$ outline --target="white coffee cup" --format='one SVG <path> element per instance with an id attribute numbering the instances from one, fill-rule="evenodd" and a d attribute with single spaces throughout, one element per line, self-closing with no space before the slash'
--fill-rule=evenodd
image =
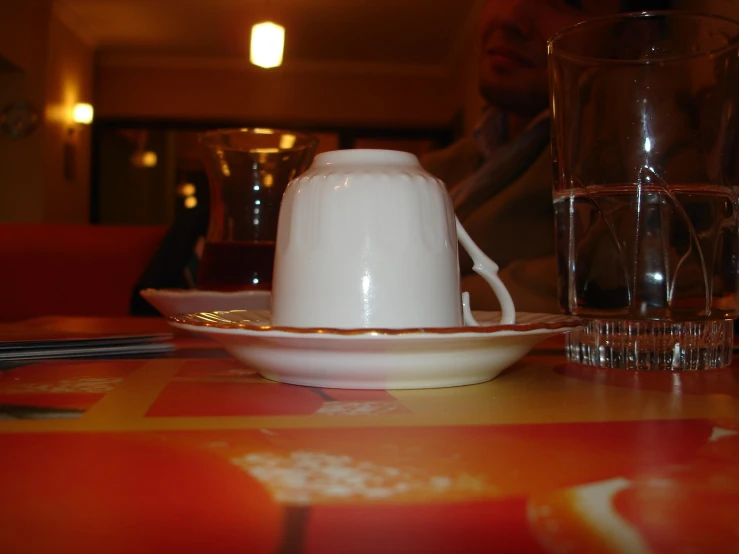
<path id="1" fill-rule="evenodd" d="M 498 298 L 502 313 L 501 323 L 514 323 L 515 311 L 510 295 L 497 275 L 498 268 L 472 241 L 457 220 L 444 184 L 423 169 L 414 154 L 385 150 L 344 150 L 318 154 L 309 170 L 289 183 L 282 200 L 279 218 L 272 288 L 272 326 L 311 328 L 404 328 L 457 327 L 477 324 L 471 313 L 467 294 L 460 296 L 460 278 L 457 245 L 458 238 L 473 260 L 475 271 L 489 283 Z"/>

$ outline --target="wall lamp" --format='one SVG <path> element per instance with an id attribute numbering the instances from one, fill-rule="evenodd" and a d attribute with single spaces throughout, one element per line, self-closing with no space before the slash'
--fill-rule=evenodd
<path id="1" fill-rule="evenodd" d="M 64 144 L 63 157 L 63 172 L 64 178 L 68 181 L 74 181 L 76 177 L 76 142 L 74 138 L 76 127 L 78 125 L 88 125 L 92 123 L 94 116 L 94 110 L 92 105 L 88 103 L 76 103 L 72 109 L 71 117 L 72 123 L 69 127 L 67 133 L 67 138 Z"/>
<path id="2" fill-rule="evenodd" d="M 94 116 L 94 110 L 92 105 L 88 103 L 76 103 L 73 108 L 72 113 L 72 119 L 74 123 L 88 125 L 92 123 Z"/>

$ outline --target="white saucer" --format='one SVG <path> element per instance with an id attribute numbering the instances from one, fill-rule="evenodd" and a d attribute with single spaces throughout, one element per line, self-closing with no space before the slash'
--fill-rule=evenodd
<path id="1" fill-rule="evenodd" d="M 315 329 L 270 327 L 270 312 L 265 310 L 236 311 L 199 313 L 170 317 L 170 324 L 175 327 L 206 335 L 220 342 L 231 354 L 268 379 L 279 382 L 325 388 L 368 389 L 413 389 L 447 387 L 480 383 L 492 379 L 529 352 L 534 345 L 551 335 L 565 331 L 580 324 L 580 319 L 562 315 L 518 313 L 516 325 L 499 325 L 500 312 L 474 312 L 481 327 L 417 329 Z"/>
<path id="2" fill-rule="evenodd" d="M 139 292 L 141 296 L 156 308 L 160 313 L 166 317 L 182 314 L 223 310 L 269 310 L 271 305 L 271 291 L 259 290 L 250 290 L 226 292 L 191 289 L 146 289 Z"/>

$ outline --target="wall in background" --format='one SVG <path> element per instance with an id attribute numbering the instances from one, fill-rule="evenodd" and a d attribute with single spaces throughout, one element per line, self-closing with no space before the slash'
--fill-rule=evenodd
<path id="1" fill-rule="evenodd" d="M 21 100 L 31 104 L 43 120 L 46 98 L 46 64 L 48 49 L 48 25 L 50 10 L 48 6 L 19 3 L 6 3 L 0 11 L 0 36 L 4 36 L 0 44 L 0 55 L 18 65 L 16 71 L 0 73 L 0 110 L 12 102 Z M 32 135 L 14 140 L 0 135 L 0 221 L 43 221 L 43 157 L 45 134 L 41 120 Z"/>
<path id="2" fill-rule="evenodd" d="M 301 72 L 278 69 L 265 71 L 250 67 L 191 66 L 187 67 L 103 66 L 97 70 L 95 95 L 100 117 L 123 117 L 204 120 L 242 120 L 286 125 L 357 126 L 436 126 L 450 122 L 458 106 L 458 85 L 443 74 L 426 73 L 410 74 Z"/>
<path id="3" fill-rule="evenodd" d="M 36 15 L 35 9 L 40 8 L 31 9 L 22 2 L 4 2 L 0 10 L 0 56 L 19 71 L 26 71 L 31 68 L 35 59 L 34 49 L 37 45 L 35 41 L 38 37 L 31 32 L 33 20 Z M 40 6 L 42 12 L 48 12 L 48 6 Z"/>
<path id="4" fill-rule="evenodd" d="M 0 72 L 0 108 L 13 101 L 22 100 L 33 104 L 40 116 L 38 127 L 31 135 L 15 140 L 0 136 L 0 221 L 86 222 L 88 218 L 90 131 L 84 127 L 69 136 L 71 109 L 76 102 L 92 100 L 93 51 L 54 16 L 50 2 L 38 1 L 5 6 L 0 11 L 0 35 L 13 32 L 21 39 L 18 44 L 10 46 L 0 39 L 0 56 L 8 60 L 17 60 L 18 71 Z M 65 178 L 64 163 L 65 146 L 70 141 L 74 148 L 74 166 L 69 179 Z M 6 11 L 13 16 L 5 18 Z"/>

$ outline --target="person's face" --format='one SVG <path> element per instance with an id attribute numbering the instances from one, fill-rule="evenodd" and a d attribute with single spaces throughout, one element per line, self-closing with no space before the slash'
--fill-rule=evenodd
<path id="1" fill-rule="evenodd" d="M 481 43 L 481 54 L 479 72 L 480 93 L 487 102 L 503 110 L 523 115 L 533 115 L 548 107 L 547 40 L 562 29 L 594 16 L 618 13 L 621 0 L 488 0 L 482 12 L 480 29 Z"/>

